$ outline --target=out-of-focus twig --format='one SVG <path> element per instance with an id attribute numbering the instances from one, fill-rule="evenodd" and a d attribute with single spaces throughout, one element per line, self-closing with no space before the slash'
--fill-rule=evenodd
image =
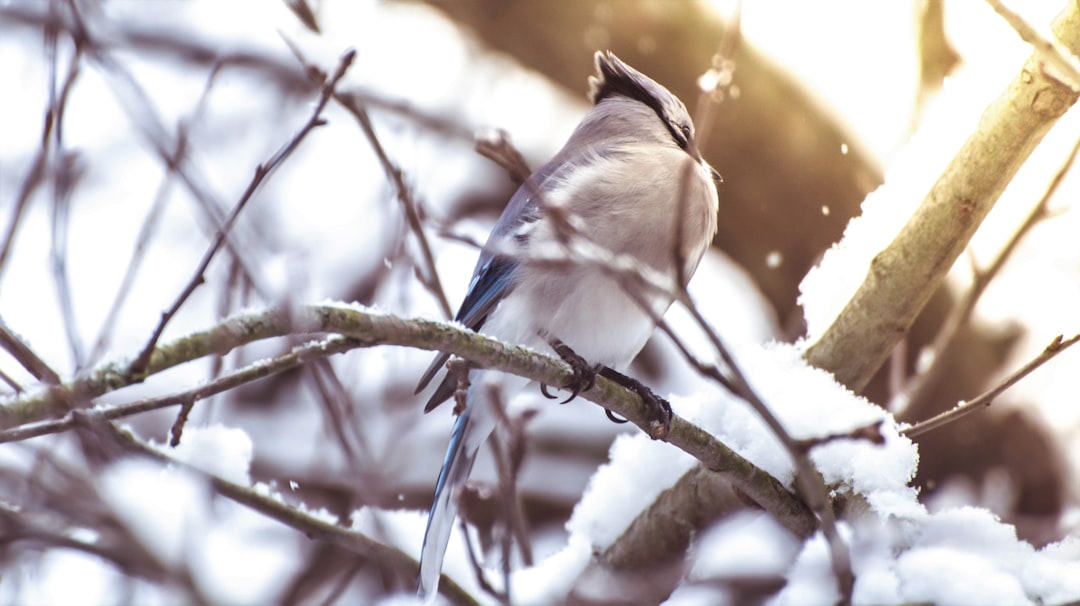
<path id="1" fill-rule="evenodd" d="M 381 570 L 410 580 L 418 574 L 419 565 L 416 561 L 399 550 L 370 538 L 364 534 L 321 519 L 292 507 L 278 499 L 249 487 L 230 482 L 174 459 L 163 452 L 147 445 L 130 434 L 116 429 L 111 424 L 103 423 L 100 429 L 110 432 L 112 439 L 129 450 L 165 464 L 185 469 L 206 479 L 216 493 L 262 514 L 302 533 L 306 536 L 330 543 L 366 558 Z M 443 576 L 440 582 L 440 592 L 456 603 L 475 604 L 473 599 L 448 577 Z"/>
<path id="2" fill-rule="evenodd" d="M 46 110 L 38 149 L 31 163 L 31 167 L 21 183 L 7 228 L 0 249 L 0 276 L 13 245 L 24 212 L 33 193 L 44 180 L 55 132 L 60 126 L 71 91 L 78 76 L 82 49 L 78 41 L 68 63 L 68 68 L 58 93 L 56 85 L 56 65 L 57 40 L 60 27 L 51 20 L 44 28 L 46 52 L 49 56 L 50 81 L 49 94 L 49 104 Z M 50 3 L 49 13 L 55 10 L 54 3 Z"/>
<path id="3" fill-rule="evenodd" d="M 155 194 L 154 199 L 141 227 L 133 250 L 123 277 L 104 320 L 87 361 L 91 365 L 96 363 L 104 353 L 124 302 L 129 294 L 139 268 L 145 257 L 145 251 L 162 217 L 170 189 L 177 172 L 177 165 L 170 163 Z M 202 92 L 189 119 L 178 126 L 175 147 L 171 156 L 175 158 L 181 158 L 187 156 L 188 135 L 193 125 L 200 120 L 208 104 L 209 95 L 220 71 L 221 63 L 214 66 L 207 78 Z"/>
<path id="4" fill-rule="evenodd" d="M 321 33 L 318 23 L 313 10 L 306 0 L 284 0 L 286 5 L 289 9 L 305 27 L 314 33 L 319 34 Z"/>
<path id="5" fill-rule="evenodd" d="M 343 54 L 336 70 L 330 78 L 324 81 L 322 91 L 310 118 L 291 140 L 282 147 L 268 162 L 257 167 L 253 178 L 228 217 L 211 246 L 206 252 L 192 278 L 173 304 L 162 316 L 161 320 L 144 349 L 131 365 L 129 372 L 136 376 L 142 375 L 149 366 L 150 358 L 166 325 L 187 299 L 204 280 L 204 272 L 224 243 L 229 230 L 241 212 L 267 178 L 294 152 L 313 129 L 326 123 L 320 115 L 334 92 L 334 88 L 351 65 L 356 53 L 350 49 Z"/>
<path id="6" fill-rule="evenodd" d="M 509 136 L 504 129 L 491 129 L 478 132 L 474 138 L 474 148 L 481 155 L 495 163 L 505 170 L 515 184 L 520 185 L 526 182 L 532 172 L 523 156 L 510 141 Z"/>
<path id="7" fill-rule="evenodd" d="M 960 56 L 949 42 L 944 25 L 944 14 L 945 0 L 917 0 L 916 5 L 916 36 L 918 53 L 919 81 L 914 104 L 909 121 L 909 135 L 914 133 L 922 118 L 927 104 L 933 94 L 940 90 L 946 77 L 953 71 L 960 61 Z"/>
<path id="8" fill-rule="evenodd" d="M 173 155 L 173 150 L 188 151 L 186 147 L 174 144 L 148 93 L 132 73 L 111 52 L 112 46 L 102 44 L 93 36 L 79 11 L 79 4 L 68 0 L 69 19 L 56 21 L 74 39 L 81 43 L 86 58 L 99 68 L 132 125 L 168 170 L 175 172 L 202 212 L 207 232 L 214 237 L 222 232 L 226 218 L 224 206 L 205 184 L 206 180 L 193 165 L 190 157 Z M 250 243 L 245 247 L 235 241 L 235 224 L 227 233 L 224 245 L 241 264 L 245 275 L 260 292 L 268 292 L 254 262 L 250 257 Z"/>
<path id="9" fill-rule="evenodd" d="M 387 177 L 394 187 L 398 199 L 401 204 L 408 224 L 421 250 L 423 269 L 421 273 L 421 281 L 433 295 L 446 318 L 453 318 L 453 312 L 447 298 L 439 277 L 432 252 L 418 214 L 416 204 L 410 189 L 406 184 L 402 170 L 389 158 L 378 137 L 365 107 L 358 97 L 337 91 L 333 91 L 333 98 L 354 117 L 375 153 Z M 295 44 L 286 39 L 286 43 L 311 78 L 316 79 L 322 77 L 322 72 L 306 60 Z"/>
<path id="10" fill-rule="evenodd" d="M 8 327 L 1 317 L 0 319 L 0 347 L 7 351 L 32 375 L 39 381 L 47 385 L 59 385 L 61 380 L 57 373 L 14 333 Z"/>

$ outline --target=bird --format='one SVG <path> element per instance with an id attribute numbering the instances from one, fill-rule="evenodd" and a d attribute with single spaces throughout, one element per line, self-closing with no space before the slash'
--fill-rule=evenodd
<path id="1" fill-rule="evenodd" d="M 668 89 L 623 62 L 609 50 L 595 52 L 595 75 L 589 77 L 590 108 L 559 152 L 521 184 L 492 229 L 478 259 L 470 283 L 455 320 L 469 328 L 507 342 L 557 354 L 571 365 L 575 379 L 563 387 L 573 391 L 567 401 L 591 387 L 597 373 L 638 392 L 662 422 L 670 422 L 671 408 L 643 384 L 621 373 L 643 347 L 673 299 L 670 293 L 643 290 L 633 298 L 610 273 L 590 264 L 550 264 L 530 262 L 530 255 L 565 240 L 568 225 L 597 246 L 686 284 L 717 232 L 719 174 L 699 155 L 692 120 L 684 104 Z M 474 464 L 479 448 L 495 429 L 494 394 L 487 384 L 496 379 L 507 389 L 521 389 L 528 381 L 482 369 L 475 371 L 454 425 L 437 483 L 421 549 L 418 595 L 425 600 L 436 594 L 449 536 L 458 512 L 457 500 Z M 427 401 L 425 414 L 451 397 L 458 388 L 458 376 L 449 371 Z M 440 353 L 420 379 L 415 393 L 421 393 L 445 366 L 450 354 Z"/>

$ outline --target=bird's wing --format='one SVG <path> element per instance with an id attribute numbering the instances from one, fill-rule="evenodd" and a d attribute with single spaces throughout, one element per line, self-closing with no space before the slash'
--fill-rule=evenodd
<path id="1" fill-rule="evenodd" d="M 518 263 L 506 257 L 492 257 L 478 267 L 469 290 L 455 319 L 474 331 L 480 329 L 490 312 L 508 293 L 512 289 L 511 278 Z M 425 407 L 425 412 L 432 410 L 451 396 L 455 388 L 456 377 L 448 374 L 429 399 Z M 416 393 L 423 391 L 451 356 L 447 353 L 440 353 L 422 376 L 416 389 Z"/>
<path id="2" fill-rule="evenodd" d="M 540 200 L 536 199 L 536 194 L 548 178 L 552 177 L 563 162 L 557 157 L 533 174 L 529 182 L 519 187 L 494 227 L 479 257 L 468 291 L 455 319 L 474 331 L 479 331 L 490 313 L 514 288 L 514 276 L 519 265 L 517 259 L 496 253 L 497 249 L 522 226 L 539 218 Z M 456 377 L 447 375 L 429 399 L 425 407 L 425 412 L 432 410 L 451 396 L 455 388 Z M 440 353 L 422 376 L 416 389 L 416 394 L 425 389 L 449 358 L 450 354 Z"/>

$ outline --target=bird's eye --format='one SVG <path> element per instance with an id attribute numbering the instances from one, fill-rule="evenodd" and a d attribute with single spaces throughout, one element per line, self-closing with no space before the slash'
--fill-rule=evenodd
<path id="1" fill-rule="evenodd" d="M 680 129 L 685 139 L 688 141 L 691 139 L 691 127 L 685 124 L 680 126 Z"/>

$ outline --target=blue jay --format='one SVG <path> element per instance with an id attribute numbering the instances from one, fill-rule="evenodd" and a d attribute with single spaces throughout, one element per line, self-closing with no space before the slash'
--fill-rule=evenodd
<path id="1" fill-rule="evenodd" d="M 561 266 L 529 262 L 528 252 L 563 241 L 562 224 L 551 215 L 556 208 L 571 220 L 580 234 L 614 254 L 629 256 L 660 273 L 689 280 L 717 230 L 718 196 L 714 180 L 720 177 L 699 155 L 690 116 L 682 102 L 662 86 L 622 62 L 613 53 L 595 53 L 596 76 L 590 77 L 591 108 L 558 154 L 538 170 L 514 194 L 479 255 L 469 288 L 455 319 L 470 328 L 509 342 L 559 354 L 575 371 L 570 399 L 591 387 L 596 373 L 614 379 L 639 393 L 646 402 L 658 407 L 657 415 L 664 423 L 670 420 L 670 407 L 645 387 L 614 369 L 627 366 L 645 344 L 655 326 L 653 318 L 662 316 L 673 300 L 666 294 L 644 291 L 637 302 L 598 267 L 572 263 Z M 426 598 L 436 592 L 450 532 L 457 514 L 457 500 L 481 446 L 497 425 L 489 382 L 498 379 L 504 388 L 524 386 L 526 381 L 482 370 L 475 373 L 456 421 L 438 479 L 421 552 L 419 595 Z M 458 379 L 449 372 L 427 402 L 426 413 L 451 397 Z M 417 394 L 425 388 L 444 365 L 450 355 L 440 354 L 418 383 Z"/>

